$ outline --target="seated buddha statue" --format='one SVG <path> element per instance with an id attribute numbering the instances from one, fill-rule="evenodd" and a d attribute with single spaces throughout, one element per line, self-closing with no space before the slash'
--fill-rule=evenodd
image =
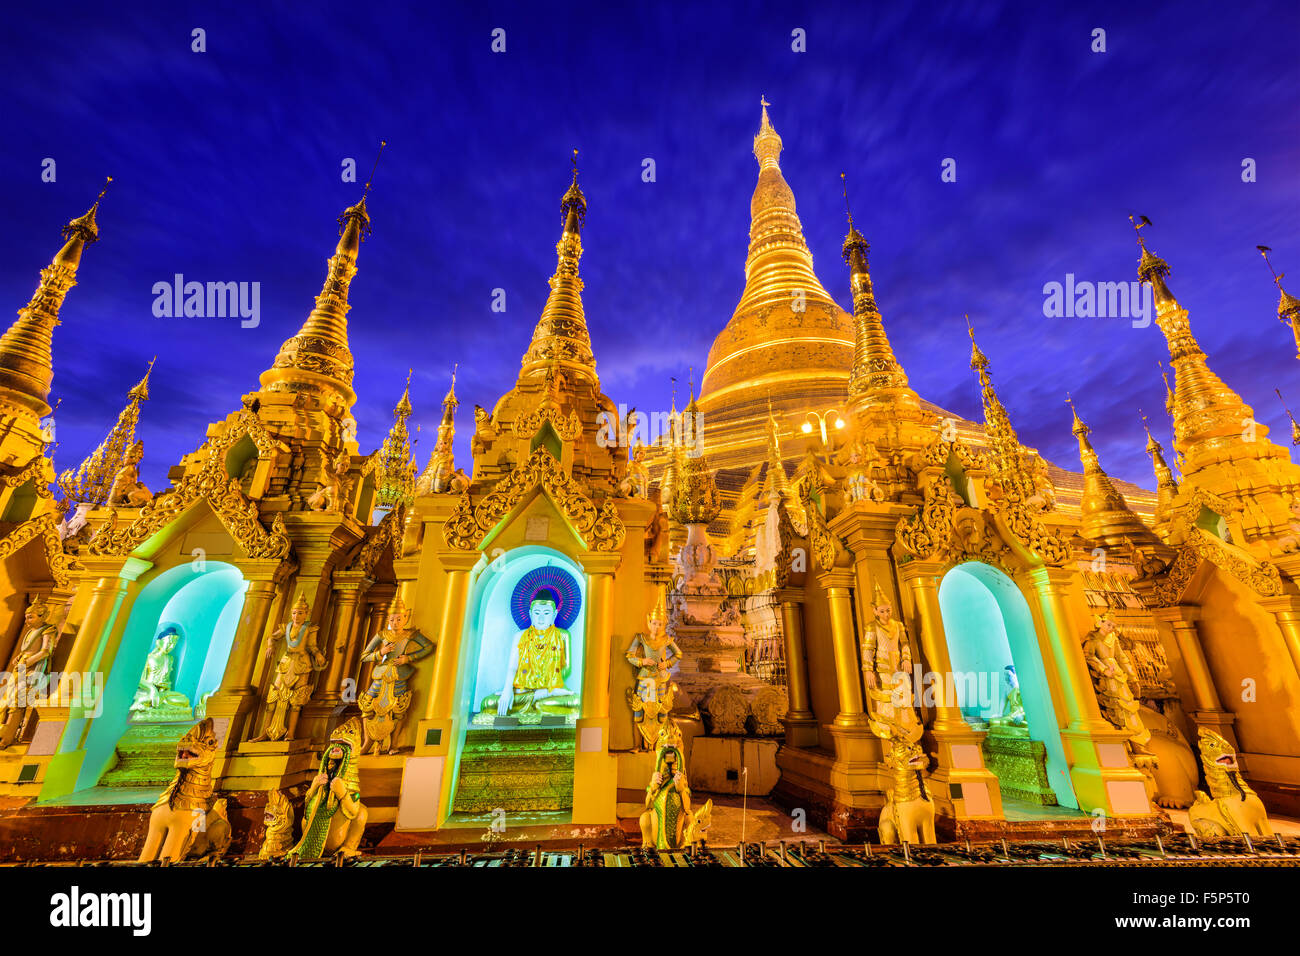
<path id="1" fill-rule="evenodd" d="M 501 692 L 484 698 L 480 708 L 482 712 L 495 711 L 498 716 L 515 716 L 532 713 L 548 715 L 577 716 L 580 709 L 579 695 L 565 687 L 565 676 L 570 670 L 569 646 L 571 634 L 554 623 L 559 604 L 558 595 L 551 588 L 542 588 L 533 597 L 529 607 L 530 626 L 518 634 L 507 665 L 505 682 Z"/>

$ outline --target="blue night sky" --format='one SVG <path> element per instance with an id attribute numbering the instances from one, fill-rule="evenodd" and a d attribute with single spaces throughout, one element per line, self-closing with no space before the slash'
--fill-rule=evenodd
<path id="1" fill-rule="evenodd" d="M 335 218 L 361 191 L 339 177 L 343 158 L 354 157 L 364 181 L 380 138 L 389 140 L 369 202 L 375 232 L 362 248 L 349 317 L 362 451 L 381 443 L 409 366 L 425 464 L 453 361 L 461 362 L 458 459 L 467 466 L 473 403 L 490 407 L 513 382 L 553 271 L 571 148 L 577 146 L 589 209 L 584 239 L 585 305 L 603 387 L 613 399 L 651 411 L 667 407 L 670 377 L 699 369 L 742 292 L 760 93 L 786 146 L 782 160 L 822 282 L 843 306 L 851 304 L 839 246 L 845 231 L 839 172 L 847 171 L 856 220 L 872 244 L 871 268 L 887 331 L 921 395 L 966 417 L 982 417 L 962 314 L 969 311 L 1021 439 L 1063 466 L 1078 467 L 1064 396 L 1072 392 L 1111 473 L 1151 486 L 1138 408 L 1168 434 L 1156 361 L 1167 355 L 1160 331 L 1121 319 L 1044 319 L 1044 282 L 1133 280 L 1138 253 L 1126 215 L 1150 216 L 1149 245 L 1174 268 L 1170 281 L 1214 367 L 1285 444 L 1287 422 L 1273 387 L 1300 410 L 1300 382 L 1290 334 L 1275 318 L 1277 294 L 1255 246 L 1267 243 L 1300 292 L 1300 71 L 1295 54 L 1300 5 L 1276 3 L 1112 4 L 1077 13 L 1047 3 L 714 5 L 488 4 L 448 8 L 323 4 L 67 4 L 10 11 L 2 40 L 7 147 L 0 153 L 0 291 L 16 312 L 59 245 L 58 228 L 87 208 L 106 173 L 115 178 L 99 215 L 101 241 L 89 249 L 54 336 L 59 469 L 74 467 L 104 435 L 151 356 L 159 356 L 142 421 L 145 482 L 158 491 L 168 468 L 203 441 L 206 425 L 233 410 L 309 312 L 337 236 Z M 155 319 L 151 287 L 178 272 L 190 279 L 261 282 L 261 325 L 242 329 L 238 319 Z M 190 52 L 192 28 L 207 30 L 207 53 Z M 940 182 L 943 158 L 957 159 L 957 183 Z M 1257 160 L 1258 182 L 1241 182 L 1242 158 Z M 1090 52 L 1094 27 L 1107 30 L 1107 53 Z M 57 182 L 40 182 L 43 158 L 57 160 Z M 489 50 L 494 27 L 506 29 L 507 52 Z M 807 30 L 807 53 L 791 52 L 793 29 Z M 490 311 L 495 287 L 507 290 L 507 312 Z M 656 160 L 657 182 L 641 181 L 644 158 Z"/>

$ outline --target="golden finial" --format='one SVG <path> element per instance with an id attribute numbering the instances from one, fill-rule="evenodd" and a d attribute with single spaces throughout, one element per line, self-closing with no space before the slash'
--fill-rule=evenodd
<path id="1" fill-rule="evenodd" d="M 364 185 L 363 192 L 363 200 L 371 189 L 373 178 L 377 169 L 378 163 L 386 146 L 386 140 L 381 140 L 379 149 L 369 177 Z"/>
<path id="2" fill-rule="evenodd" d="M 1287 405 L 1279 389 L 1275 387 L 1275 391 L 1292 424 L 1292 444 L 1295 446 L 1300 446 L 1300 423 L 1297 423 L 1296 419 Z"/>
<path id="3" fill-rule="evenodd" d="M 753 149 L 754 154 L 760 165 L 760 169 L 779 169 L 779 158 L 782 148 L 782 142 L 781 138 L 772 125 L 767 110 L 770 104 L 763 95 L 760 99 L 762 114 L 760 130 L 755 137 Z"/>
<path id="4" fill-rule="evenodd" d="M 1144 239 L 1140 231 L 1143 228 L 1151 225 L 1151 221 L 1145 216 L 1135 216 L 1131 214 L 1128 217 L 1135 230 L 1137 242 L 1141 248 L 1145 251 L 1145 246 Z"/>
<path id="5" fill-rule="evenodd" d="M 81 503 L 106 504 L 113 483 L 126 458 L 128 451 L 135 443 L 135 430 L 139 420 L 140 403 L 148 399 L 148 381 L 155 360 L 151 360 L 144 376 L 128 393 L 128 403 L 119 414 L 116 422 L 102 442 L 81 464 L 75 472 L 68 470 L 60 474 L 57 484 L 68 500 Z"/>
<path id="6" fill-rule="evenodd" d="M 1260 245 L 1256 247 L 1261 253 L 1272 274 L 1280 295 L 1277 313 L 1278 319 L 1284 324 L 1292 327 L 1296 339 L 1297 357 L 1300 358 L 1300 301 L 1286 292 L 1281 281 L 1284 277 L 1285 273 L 1279 273 L 1274 270 L 1268 257 L 1268 253 L 1272 251 L 1270 247 Z"/>
<path id="7" fill-rule="evenodd" d="M 842 190 L 846 208 L 847 220 L 851 230 L 854 224 L 850 205 L 847 194 L 847 181 L 845 172 L 841 172 L 840 175 L 842 182 Z"/>
<path id="8" fill-rule="evenodd" d="M 972 344 L 972 351 L 971 368 L 982 373 L 987 368 L 989 364 L 988 360 L 976 342 L 973 328 L 973 324 L 968 313 L 964 313 L 968 329 L 968 334 Z"/>

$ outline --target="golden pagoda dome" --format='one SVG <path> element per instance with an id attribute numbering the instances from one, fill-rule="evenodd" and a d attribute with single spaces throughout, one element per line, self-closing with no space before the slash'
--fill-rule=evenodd
<path id="1" fill-rule="evenodd" d="M 782 139 L 773 127 L 763 99 L 760 129 L 754 140 L 754 153 L 760 169 L 751 204 L 751 229 L 744 291 L 731 319 L 712 344 L 701 386 L 699 405 L 710 434 L 710 456 L 718 468 L 751 467 L 767 459 L 767 416 L 762 414 L 769 391 L 777 415 L 799 414 L 843 403 L 853 365 L 855 336 L 852 318 L 829 295 L 814 272 L 812 256 L 805 241 L 792 192 L 779 167 Z"/>

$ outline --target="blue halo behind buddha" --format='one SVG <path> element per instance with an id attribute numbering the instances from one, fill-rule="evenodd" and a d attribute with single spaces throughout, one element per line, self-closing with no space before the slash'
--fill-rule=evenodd
<path id="1" fill-rule="evenodd" d="M 560 567 L 549 565 L 533 569 L 523 576 L 516 585 L 511 596 L 511 611 L 514 622 L 522 630 L 531 626 L 529 608 L 540 592 L 551 592 L 545 596 L 558 598 L 555 624 L 562 629 L 568 630 L 577 618 L 581 605 L 581 592 L 578 582 L 573 575 Z"/>

